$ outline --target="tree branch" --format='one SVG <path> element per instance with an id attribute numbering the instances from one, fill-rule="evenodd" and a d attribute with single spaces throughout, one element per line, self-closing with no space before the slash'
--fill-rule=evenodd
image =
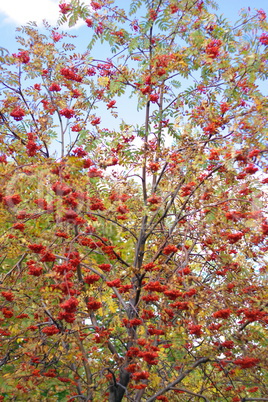
<path id="1" fill-rule="evenodd" d="M 209 402 L 209 401 L 206 397 L 201 394 L 195 393 L 183 388 L 171 388 L 171 390 L 173 390 L 182 391 L 191 395 L 196 396 L 200 398 L 203 398 L 205 402 Z"/>
<path id="2" fill-rule="evenodd" d="M 185 371 L 174 381 L 164 388 L 163 388 L 159 391 L 153 395 L 153 396 L 146 400 L 146 402 L 153 402 L 155 399 L 157 397 L 161 395 L 162 395 L 170 390 L 184 379 L 189 374 L 197 367 L 202 364 L 208 362 L 210 359 L 208 357 L 205 357 L 201 358 L 194 363 L 191 368 Z"/>

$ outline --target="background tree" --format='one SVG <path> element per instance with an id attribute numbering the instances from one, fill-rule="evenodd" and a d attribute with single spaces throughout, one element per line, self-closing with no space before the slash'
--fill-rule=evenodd
<path id="1" fill-rule="evenodd" d="M 80 18 L 84 19 L 92 35 L 86 53 L 78 54 L 69 35 L 46 25 L 47 35 L 39 32 L 33 23 L 19 29 L 18 41 L 21 47 L 15 55 L 1 55 L 1 210 L 1 362 L 0 399 L 4 401 L 148 401 L 267 401 L 267 342 L 264 329 L 268 321 L 265 288 L 267 281 L 267 243 L 268 225 L 265 207 L 267 200 L 267 138 L 267 98 L 261 92 L 260 80 L 267 79 L 267 50 L 268 38 L 266 16 L 264 10 L 244 11 L 235 26 L 210 12 L 213 1 L 131 1 L 127 11 L 108 1 L 94 1 L 88 7 L 76 1 L 60 4 L 61 22 L 68 21 L 72 26 Z M 140 125 L 129 124 L 128 115 L 120 116 L 120 96 L 129 103 L 129 115 L 134 104 L 145 118 Z M 94 59 L 94 46 L 110 47 L 110 54 L 102 60 Z M 107 113 L 123 119 L 108 129 L 103 127 Z"/>

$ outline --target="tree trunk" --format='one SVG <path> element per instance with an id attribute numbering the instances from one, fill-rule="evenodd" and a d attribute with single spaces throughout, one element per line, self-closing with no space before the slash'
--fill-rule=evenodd
<path id="1" fill-rule="evenodd" d="M 130 375 L 126 370 L 122 369 L 121 368 L 120 374 L 120 378 L 119 383 L 115 383 L 110 386 L 109 391 L 110 395 L 109 396 L 109 402 L 121 402 L 124 396 L 126 388 L 130 379 Z"/>

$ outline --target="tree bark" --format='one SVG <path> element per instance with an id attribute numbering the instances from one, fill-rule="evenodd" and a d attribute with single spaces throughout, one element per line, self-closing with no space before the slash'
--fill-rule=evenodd
<path id="1" fill-rule="evenodd" d="M 120 377 L 119 382 L 118 384 L 115 380 L 114 384 L 110 385 L 109 390 L 109 402 L 121 402 L 123 398 L 128 384 L 130 379 L 130 375 L 123 367 L 120 372 Z"/>

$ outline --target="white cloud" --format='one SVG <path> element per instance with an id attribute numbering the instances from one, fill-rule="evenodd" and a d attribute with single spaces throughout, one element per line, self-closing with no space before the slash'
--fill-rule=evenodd
<path id="1" fill-rule="evenodd" d="M 1 18 L 5 23 L 14 23 L 17 25 L 23 25 L 30 21 L 35 21 L 38 25 L 42 25 L 42 20 L 47 20 L 50 24 L 55 25 L 59 16 L 59 0 L 0 0 L 0 13 L 4 14 L 4 19 L 2 15 Z"/>

